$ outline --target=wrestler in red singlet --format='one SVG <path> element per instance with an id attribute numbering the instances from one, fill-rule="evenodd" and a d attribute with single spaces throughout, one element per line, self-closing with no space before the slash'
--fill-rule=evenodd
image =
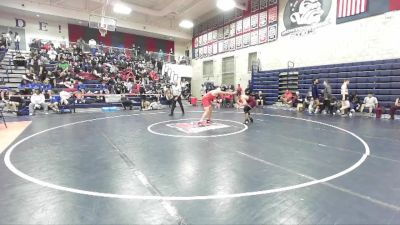
<path id="1" fill-rule="evenodd" d="M 204 107 L 208 107 L 211 106 L 212 103 L 216 98 L 217 97 L 212 94 L 212 91 L 209 92 L 205 95 L 204 95 L 202 99 L 202 103 Z"/>
<path id="2" fill-rule="evenodd" d="M 222 85 L 221 87 L 214 90 L 208 92 L 202 99 L 202 103 L 204 108 L 204 112 L 198 124 L 202 125 L 204 120 L 206 119 L 206 123 L 210 123 L 211 122 L 212 108 L 212 102 L 220 95 L 234 95 L 235 93 L 231 91 L 226 91 L 226 86 Z"/>

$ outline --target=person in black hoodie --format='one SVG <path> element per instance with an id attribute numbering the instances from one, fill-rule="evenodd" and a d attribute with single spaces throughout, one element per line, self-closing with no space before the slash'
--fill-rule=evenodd
<path id="1" fill-rule="evenodd" d="M 309 113 L 310 114 L 314 113 L 314 108 L 318 107 L 319 103 L 319 92 L 318 88 L 319 80 L 317 79 L 313 79 L 312 86 L 311 84 L 310 90 L 311 94 L 310 92 L 311 99 L 310 100 L 310 104 L 308 109 Z"/>

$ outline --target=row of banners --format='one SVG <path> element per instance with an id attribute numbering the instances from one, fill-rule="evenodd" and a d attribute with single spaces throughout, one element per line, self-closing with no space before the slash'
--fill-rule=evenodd
<path id="1" fill-rule="evenodd" d="M 214 42 L 201 47 L 195 48 L 195 58 L 199 58 L 206 57 L 218 54 L 236 50 L 265 43 L 275 41 L 277 38 L 277 30 L 278 28 L 276 23 L 274 25 L 263 28 L 228 39 Z"/>
<path id="2" fill-rule="evenodd" d="M 193 41 L 194 49 L 194 57 L 199 58 L 208 57 L 214 55 L 248 47 L 277 40 L 278 34 L 278 3 L 276 0 L 274 5 L 270 5 L 265 11 L 259 12 L 242 19 L 236 21 L 204 34 L 195 37 Z"/>

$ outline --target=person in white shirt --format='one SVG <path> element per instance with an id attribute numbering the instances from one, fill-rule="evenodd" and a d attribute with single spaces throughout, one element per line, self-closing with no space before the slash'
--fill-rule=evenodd
<path id="1" fill-rule="evenodd" d="M 205 94 L 206 96 L 206 86 L 203 84 L 201 84 L 201 88 L 200 91 L 202 98 Z"/>
<path id="2" fill-rule="evenodd" d="M 20 51 L 20 47 L 19 46 L 21 39 L 18 33 L 16 31 L 15 34 L 14 39 L 15 51 Z"/>
<path id="3" fill-rule="evenodd" d="M 97 50 L 96 46 L 97 42 L 93 39 L 90 39 L 88 43 L 91 50 L 91 54 L 94 55 L 95 55 Z"/>
<path id="4" fill-rule="evenodd" d="M 371 93 L 370 93 L 364 98 L 364 102 L 361 106 L 360 112 L 361 111 L 363 114 L 364 108 L 368 108 L 369 110 L 369 115 L 372 115 L 372 111 L 378 106 L 378 101 L 376 97 Z"/>
<path id="5" fill-rule="evenodd" d="M 48 52 L 49 58 L 51 61 L 55 61 L 57 56 L 57 52 L 53 49 L 55 48 L 51 48 Z"/>
<path id="6" fill-rule="evenodd" d="M 64 91 L 62 91 L 59 93 L 60 97 L 61 101 L 60 99 L 60 104 L 63 105 L 69 105 L 69 101 L 68 101 L 72 96 L 73 95 L 69 92 L 62 90 Z"/>
<path id="7" fill-rule="evenodd" d="M 30 99 L 31 103 L 29 105 L 29 113 L 31 117 L 34 113 L 35 109 L 42 108 L 44 109 L 46 115 L 47 113 L 48 115 L 48 106 L 45 101 L 45 96 L 39 91 L 41 90 L 36 89 Z"/>
<path id="8" fill-rule="evenodd" d="M 12 42 L 12 36 L 13 32 L 11 31 L 9 31 L 6 35 L 6 39 L 7 45 L 6 43 L 7 47 L 10 47 Z"/>
<path id="9" fill-rule="evenodd" d="M 176 102 L 178 102 L 180 106 L 182 113 L 183 114 L 184 114 L 184 110 L 181 98 L 182 90 L 181 86 L 179 85 L 175 82 L 172 87 L 172 93 L 173 97 L 172 102 L 171 113 L 168 115 L 173 116 L 174 111 L 176 107 Z"/>
<path id="10" fill-rule="evenodd" d="M 342 104 L 342 108 L 341 106 L 340 110 L 342 113 L 343 116 L 345 114 L 345 110 L 350 109 L 350 108 L 349 93 L 348 86 L 350 82 L 350 80 L 344 80 L 344 81 L 341 87 Z M 351 113 L 350 111 L 350 115 L 351 117 Z"/>

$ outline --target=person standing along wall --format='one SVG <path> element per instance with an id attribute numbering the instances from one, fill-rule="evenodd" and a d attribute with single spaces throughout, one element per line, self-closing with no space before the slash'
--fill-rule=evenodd
<path id="1" fill-rule="evenodd" d="M 342 113 L 342 115 L 344 115 L 346 110 L 348 109 L 350 109 L 349 94 L 348 86 L 350 82 L 350 80 L 346 79 L 343 83 L 341 87 L 342 104 L 342 108 L 341 106 L 340 110 Z M 352 115 L 350 111 L 351 110 L 348 110 L 350 116 Z"/>
<path id="2" fill-rule="evenodd" d="M 324 94 L 323 92 L 324 100 L 324 108 L 327 114 L 333 114 L 333 107 L 331 106 L 332 96 L 332 88 L 329 81 L 327 80 L 325 80 L 324 83 Z"/>
<path id="3" fill-rule="evenodd" d="M 315 107 L 315 112 L 317 112 L 319 104 L 319 92 L 318 88 L 319 80 L 317 79 L 313 79 L 313 82 L 310 88 L 310 95 L 311 97 L 309 106 L 308 110 L 310 115 L 311 114 L 314 113 L 314 109 Z"/>
<path id="4" fill-rule="evenodd" d="M 14 39 L 15 51 L 21 52 L 20 51 L 20 45 L 19 47 L 21 39 L 20 35 L 16 32 L 15 33 Z"/>

